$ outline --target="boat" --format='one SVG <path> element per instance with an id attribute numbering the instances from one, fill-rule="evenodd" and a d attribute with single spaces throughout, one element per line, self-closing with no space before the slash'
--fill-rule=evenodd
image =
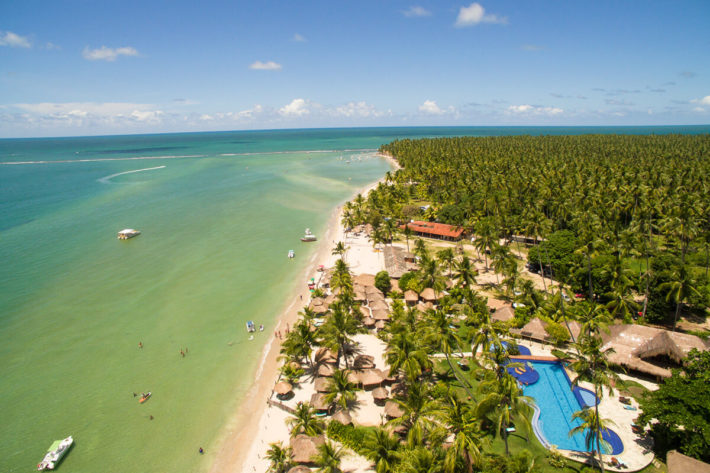
<path id="1" fill-rule="evenodd" d="M 305 235 L 301 239 L 302 242 L 312 242 L 317 240 L 316 236 L 312 234 L 309 228 L 305 228 Z"/>
<path id="2" fill-rule="evenodd" d="M 146 392 L 148 393 L 143 393 L 140 399 L 139 398 L 139 403 L 143 403 L 145 402 L 151 397 L 152 393 L 153 392 Z"/>
<path id="3" fill-rule="evenodd" d="M 37 471 L 54 470 L 55 468 L 73 444 L 73 440 L 72 435 L 62 440 L 55 440 L 49 448 L 47 453 L 41 462 L 37 466 Z"/>
<path id="4" fill-rule="evenodd" d="M 246 322 L 246 328 L 248 332 L 255 332 L 255 326 L 253 321 L 250 320 Z"/>
<path id="5" fill-rule="evenodd" d="M 133 229 L 126 229 L 119 231 L 117 237 L 120 240 L 126 240 L 134 237 L 140 235 L 141 232 L 137 230 Z"/>
<path id="6" fill-rule="evenodd" d="M 289 250 L 288 254 L 288 258 L 292 259 L 295 257 L 295 253 L 294 250 Z"/>

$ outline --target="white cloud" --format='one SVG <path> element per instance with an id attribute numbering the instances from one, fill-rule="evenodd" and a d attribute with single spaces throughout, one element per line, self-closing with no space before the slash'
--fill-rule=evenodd
<path id="1" fill-rule="evenodd" d="M 261 62 L 263 61 L 256 61 L 248 67 L 253 70 L 282 70 L 282 65 L 277 63 L 273 61 Z"/>
<path id="2" fill-rule="evenodd" d="M 362 101 L 358 102 L 350 102 L 344 105 L 335 108 L 332 112 L 333 115 L 347 117 L 378 117 L 383 115 L 383 113 L 376 110 L 375 106 Z"/>
<path id="3" fill-rule="evenodd" d="M 94 49 L 84 48 L 82 54 L 85 59 L 93 61 L 98 60 L 103 60 L 111 62 L 116 60 L 120 56 L 138 56 L 138 52 L 135 48 L 127 46 L 116 48 L 110 48 L 103 46 L 100 48 Z"/>
<path id="4" fill-rule="evenodd" d="M 507 110 L 509 113 L 521 115 L 542 115 L 555 116 L 564 113 L 563 109 L 555 107 L 547 107 L 537 106 L 526 104 L 520 105 L 513 105 L 509 106 Z"/>
<path id="5" fill-rule="evenodd" d="M 426 17 L 431 15 L 431 12 L 420 6 L 410 6 L 409 9 L 402 12 L 405 17 Z"/>
<path id="6" fill-rule="evenodd" d="M 28 38 L 19 35 L 10 31 L 4 32 L 0 31 L 0 46 L 19 47 L 26 48 L 30 48 L 31 44 Z"/>
<path id="7" fill-rule="evenodd" d="M 141 123 L 155 125 L 162 123 L 165 113 L 150 104 L 145 104 L 110 102 L 105 103 L 93 102 L 70 102 L 66 103 L 50 103 L 16 104 L 10 106 L 26 113 L 27 121 L 34 123 L 50 123 L 72 127 L 99 126 L 103 125 L 113 127 Z"/>
<path id="8" fill-rule="evenodd" d="M 701 113 L 705 112 L 705 109 L 701 107 L 696 107 L 692 109 L 695 112 Z"/>
<path id="9" fill-rule="evenodd" d="M 466 7 L 460 7 L 459 13 L 455 25 L 457 27 L 464 27 L 476 25 L 481 23 L 504 24 L 508 23 L 507 17 L 500 17 L 494 14 L 486 14 L 483 6 L 476 2 L 475 2 Z"/>
<path id="10" fill-rule="evenodd" d="M 290 103 L 280 108 L 278 112 L 281 116 L 286 117 L 299 117 L 310 114 L 309 105 L 307 101 L 301 98 L 297 98 Z"/>
<path id="11" fill-rule="evenodd" d="M 61 50 L 61 47 L 51 42 L 47 42 L 44 47 L 45 49 L 50 50 Z"/>
<path id="12" fill-rule="evenodd" d="M 457 110 L 452 106 L 447 107 L 446 109 L 442 109 L 435 101 L 431 100 L 425 100 L 423 104 L 418 107 L 419 112 L 429 115 L 439 115 L 450 114 L 457 115 Z"/>
<path id="13" fill-rule="evenodd" d="M 703 105 L 709 105 L 710 107 L 710 95 L 700 98 L 698 102 Z"/>
<path id="14" fill-rule="evenodd" d="M 295 33 L 292 39 L 293 41 L 298 42 L 306 42 L 307 40 L 305 37 L 298 33 Z"/>
<path id="15" fill-rule="evenodd" d="M 251 119 L 258 115 L 263 113 L 264 109 L 261 105 L 257 104 L 251 109 L 240 111 L 235 114 L 236 118 L 243 119 Z"/>

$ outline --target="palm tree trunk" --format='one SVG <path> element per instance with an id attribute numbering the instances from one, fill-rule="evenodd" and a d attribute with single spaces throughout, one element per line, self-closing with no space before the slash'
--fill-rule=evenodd
<path id="1" fill-rule="evenodd" d="M 507 430 L 507 426 L 503 426 L 503 437 L 505 445 L 505 452 L 506 456 L 510 456 L 509 451 L 508 439 Z"/>
<path id="2" fill-rule="evenodd" d="M 445 353 L 446 360 L 450 367 L 454 375 L 459 382 L 472 400 L 476 402 L 475 396 L 472 394 L 467 385 L 459 376 L 451 362 L 450 358 L 448 353 Z"/>
<path id="3" fill-rule="evenodd" d="M 589 293 L 589 297 L 590 303 L 593 299 L 593 295 L 592 278 L 591 255 L 591 253 L 587 253 L 588 271 L 588 277 Z"/>
<path id="4" fill-rule="evenodd" d="M 599 386 L 595 385 L 594 390 L 597 401 L 595 405 L 596 418 L 596 422 L 595 429 L 597 430 L 596 434 L 597 452 L 599 459 L 599 463 L 602 473 L 604 473 L 604 466 L 602 457 L 600 440 L 602 435 L 600 426 L 599 413 L 599 409 L 598 407 L 600 400 L 598 393 L 598 387 Z"/>
<path id="5" fill-rule="evenodd" d="M 543 267 L 542 262 L 540 247 L 541 245 L 538 244 L 538 256 L 540 272 L 542 279 L 544 290 L 546 293 L 547 291 Z M 536 240 L 537 242 L 537 238 L 536 236 Z"/>
<path id="6" fill-rule="evenodd" d="M 681 305 L 682 300 L 678 300 L 676 307 L 674 319 L 673 330 L 671 331 L 675 332 L 676 330 L 676 325 L 679 317 Z"/>

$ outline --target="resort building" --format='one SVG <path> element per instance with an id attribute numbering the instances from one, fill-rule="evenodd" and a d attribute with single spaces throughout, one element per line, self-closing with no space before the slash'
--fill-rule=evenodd
<path id="1" fill-rule="evenodd" d="M 462 227 L 440 223 L 420 221 L 412 221 L 400 227 L 401 229 L 408 227 L 416 235 L 428 238 L 432 238 L 450 241 L 458 241 L 462 239 L 464 231 Z"/>

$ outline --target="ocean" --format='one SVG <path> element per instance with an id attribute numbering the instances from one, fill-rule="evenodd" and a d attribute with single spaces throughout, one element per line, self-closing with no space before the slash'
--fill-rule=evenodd
<path id="1" fill-rule="evenodd" d="M 320 236 L 333 209 L 362 188 L 382 177 L 391 167 L 374 152 L 378 146 L 397 138 L 467 135 L 618 133 L 708 133 L 706 127 L 579 127 L 373 128 L 228 132 L 0 140 L 0 400 L 2 404 L 0 472 L 32 471 L 53 440 L 73 435 L 76 443 L 59 469 L 74 472 L 206 472 L 226 426 L 253 381 L 262 350 L 291 291 L 316 248 L 298 241 L 307 226 Z M 118 241 L 115 233 L 124 228 L 138 228 L 143 234 L 128 241 Z M 250 341 L 244 327 L 248 319 L 266 328 Z M 134 395 L 149 391 L 154 394 L 142 405 Z M 297 252 L 294 261 L 286 257 L 290 248 Z"/>

